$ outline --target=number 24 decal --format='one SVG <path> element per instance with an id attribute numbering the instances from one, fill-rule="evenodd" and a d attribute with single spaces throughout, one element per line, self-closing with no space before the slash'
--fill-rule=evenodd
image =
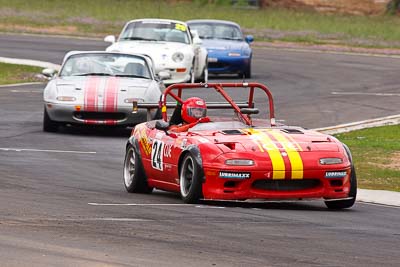
<path id="1" fill-rule="evenodd" d="M 154 140 L 152 147 L 151 156 L 151 160 L 152 166 L 153 168 L 158 170 L 163 171 L 163 156 L 164 146 L 164 142 L 163 142 L 159 140 Z"/>

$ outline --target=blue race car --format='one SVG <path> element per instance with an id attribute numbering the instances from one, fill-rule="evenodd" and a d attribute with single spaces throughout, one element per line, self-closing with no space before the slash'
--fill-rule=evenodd
<path id="1" fill-rule="evenodd" d="M 186 21 L 192 31 L 196 30 L 202 40 L 202 45 L 208 50 L 208 69 L 209 73 L 218 74 L 238 74 L 240 77 L 251 78 L 251 70 L 252 50 L 249 44 L 254 40 L 253 36 L 249 35 L 244 38 L 240 26 L 236 23 L 230 21 L 201 19 L 202 20 L 194 20 Z"/>

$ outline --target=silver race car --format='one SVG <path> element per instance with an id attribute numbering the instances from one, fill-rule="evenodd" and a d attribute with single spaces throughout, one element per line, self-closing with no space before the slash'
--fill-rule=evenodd
<path id="1" fill-rule="evenodd" d="M 154 119 L 157 114 L 157 109 L 152 111 L 149 118 L 145 111 L 134 111 L 133 103 L 158 102 L 161 92 L 165 88 L 161 80 L 170 78 L 168 73 L 160 73 L 156 76 L 154 72 L 151 58 L 142 55 L 128 54 L 100 51 L 93 52 L 69 52 L 64 59 L 59 74 L 55 76 L 55 71 L 48 69 L 43 70 L 43 74 L 51 78 L 44 91 L 44 103 L 43 130 L 47 132 L 53 132 L 58 130 L 58 125 L 73 124 L 123 126 L 135 125 L 148 119 Z"/>

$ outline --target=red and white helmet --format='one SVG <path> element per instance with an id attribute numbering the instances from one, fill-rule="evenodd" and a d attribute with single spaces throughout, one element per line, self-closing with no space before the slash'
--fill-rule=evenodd
<path id="1" fill-rule="evenodd" d="M 200 119 L 201 118 L 206 117 L 207 111 L 207 109 L 205 101 L 200 98 L 196 97 L 190 97 L 183 102 L 182 107 L 181 115 L 183 120 L 187 123 L 191 123 L 196 121 Z"/>

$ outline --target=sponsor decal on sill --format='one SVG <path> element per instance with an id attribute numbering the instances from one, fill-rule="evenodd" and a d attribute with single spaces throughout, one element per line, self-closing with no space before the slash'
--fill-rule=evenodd
<path id="1" fill-rule="evenodd" d="M 250 178 L 251 174 L 250 172 L 236 172 L 220 171 L 219 173 L 219 177 L 222 178 L 240 179 L 246 179 Z"/>

